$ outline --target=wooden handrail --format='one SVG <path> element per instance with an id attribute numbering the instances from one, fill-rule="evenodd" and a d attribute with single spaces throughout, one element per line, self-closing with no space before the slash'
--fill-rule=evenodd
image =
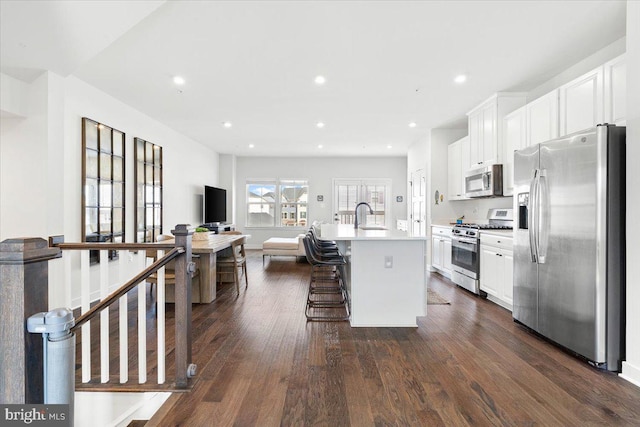
<path id="1" fill-rule="evenodd" d="M 100 242 L 80 242 L 76 243 L 61 243 L 51 245 L 61 249 L 62 250 L 138 250 L 149 250 L 147 249 L 155 250 L 170 249 L 174 248 L 175 244 L 174 242 L 166 243 L 159 242 L 153 243 L 122 243 Z"/>
<path id="2" fill-rule="evenodd" d="M 167 246 L 166 244 L 156 248 L 161 249 L 170 248 L 171 250 L 165 255 L 143 270 L 138 274 L 111 294 L 89 310 L 83 314 L 76 320 L 75 325 L 71 328 L 71 332 L 75 332 L 79 327 L 99 314 L 101 311 L 115 302 L 121 297 L 132 289 L 137 285 L 178 256 L 186 252 L 185 248 L 181 247 Z M 74 246 L 83 244 L 72 243 L 63 245 Z M 93 249 L 91 248 L 83 247 L 82 249 Z M 78 249 L 75 246 L 70 249 Z M 63 249 L 62 244 L 58 245 Z M 118 246 L 123 244 L 114 244 Z M 141 244 L 133 244 L 139 246 Z"/>

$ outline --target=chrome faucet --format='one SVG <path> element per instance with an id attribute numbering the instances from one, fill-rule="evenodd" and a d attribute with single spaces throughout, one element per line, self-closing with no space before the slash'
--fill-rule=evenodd
<path id="1" fill-rule="evenodd" d="M 364 202 L 361 202 L 356 205 L 354 212 L 355 219 L 354 224 L 354 228 L 358 229 L 358 209 L 361 205 L 365 205 L 369 208 L 370 214 L 374 215 L 374 212 L 370 205 L 368 203 Z"/>

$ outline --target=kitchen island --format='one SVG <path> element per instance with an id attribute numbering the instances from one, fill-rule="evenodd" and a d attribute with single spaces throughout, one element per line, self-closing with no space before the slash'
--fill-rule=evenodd
<path id="1" fill-rule="evenodd" d="M 323 224 L 321 228 L 320 239 L 336 241 L 340 250 L 346 256 L 347 264 L 345 281 L 350 299 L 350 322 L 352 327 L 417 327 L 416 316 L 426 316 L 426 236 L 413 236 L 408 232 L 396 230 L 368 229 L 356 229 L 351 225 L 341 225 Z"/>

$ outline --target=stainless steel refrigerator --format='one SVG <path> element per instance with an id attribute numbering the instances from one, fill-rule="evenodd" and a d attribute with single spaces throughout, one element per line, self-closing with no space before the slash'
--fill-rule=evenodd
<path id="1" fill-rule="evenodd" d="M 595 128 L 519 150 L 514 154 L 514 211 L 516 218 L 514 226 L 514 292 L 513 315 L 514 319 L 567 349 L 582 356 L 596 366 L 619 372 L 624 354 L 625 305 L 624 301 L 625 271 L 624 235 L 625 195 L 625 150 L 626 128 L 609 125 L 600 125 Z"/>

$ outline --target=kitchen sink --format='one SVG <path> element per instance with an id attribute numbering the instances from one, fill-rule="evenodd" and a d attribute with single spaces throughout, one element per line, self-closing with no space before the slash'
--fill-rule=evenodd
<path id="1" fill-rule="evenodd" d="M 388 228 L 384 226 L 380 225 L 370 224 L 372 225 L 363 225 L 359 227 L 359 229 L 366 230 L 387 230 Z"/>

